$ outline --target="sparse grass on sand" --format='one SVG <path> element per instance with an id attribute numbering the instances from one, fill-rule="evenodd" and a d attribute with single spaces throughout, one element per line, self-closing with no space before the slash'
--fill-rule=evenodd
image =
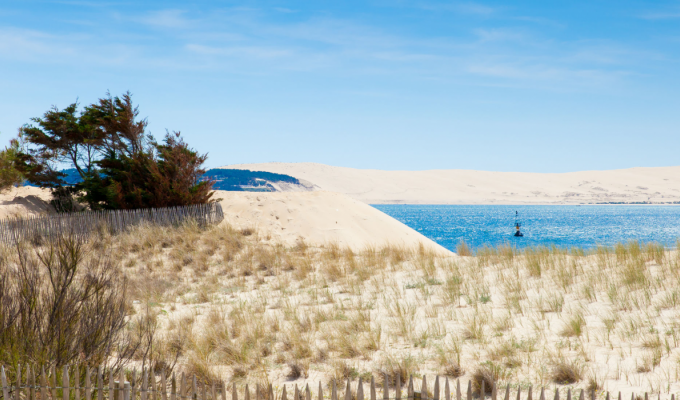
<path id="1" fill-rule="evenodd" d="M 632 391 L 671 391 L 680 389 L 680 308 L 680 258 L 677 251 L 635 242 L 587 251 L 579 249 L 537 248 L 520 251 L 507 246 L 477 250 L 476 255 L 441 257 L 417 247 L 413 249 L 396 246 L 370 247 L 358 252 L 330 243 L 317 248 L 301 240 L 292 248 L 273 242 L 255 229 L 236 230 L 224 224 L 204 230 L 192 225 L 174 229 L 145 226 L 123 235 L 99 237 L 112 251 L 129 281 L 129 314 L 148 314 L 158 325 L 153 350 L 154 366 L 172 365 L 179 353 L 178 367 L 208 380 L 223 379 L 234 382 L 265 383 L 320 381 L 373 376 L 406 383 L 408 375 L 436 374 L 473 380 L 474 388 L 493 379 L 499 384 L 568 385 L 574 387 Z M 466 246 L 459 247 L 472 255 Z"/>

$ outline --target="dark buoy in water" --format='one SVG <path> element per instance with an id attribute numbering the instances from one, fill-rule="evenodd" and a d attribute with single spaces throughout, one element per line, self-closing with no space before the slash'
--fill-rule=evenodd
<path id="1" fill-rule="evenodd" d="M 521 224 L 518 218 L 518 211 L 516 211 L 516 215 L 515 224 L 516 231 L 514 235 L 516 237 L 523 237 L 523 234 L 520 229 L 521 225 Z"/>

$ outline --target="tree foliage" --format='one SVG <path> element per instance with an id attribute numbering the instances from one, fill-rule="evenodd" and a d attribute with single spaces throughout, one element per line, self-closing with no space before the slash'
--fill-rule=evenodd
<path id="1" fill-rule="evenodd" d="M 55 197 L 75 195 L 92 209 L 140 208 L 174 206 L 205 203 L 211 201 L 212 181 L 202 179 L 201 175 L 205 172 L 201 167 L 208 156 L 199 154 L 185 143 L 179 133 L 168 133 L 162 143 L 156 142 L 152 136 L 146 133 L 147 119 L 139 119 L 139 112 L 129 92 L 119 97 L 107 96 L 79 111 L 77 102 L 70 105 L 63 110 L 53 108 L 20 129 L 20 138 L 26 145 L 26 150 L 19 155 L 21 170 L 29 181 L 39 186 L 51 188 Z M 66 164 L 76 170 L 82 179 L 81 183 L 70 186 L 64 181 L 65 174 L 60 171 Z"/>
<path id="2" fill-rule="evenodd" d="M 17 156 L 19 152 L 19 143 L 15 138 L 10 142 L 10 146 L 1 151 L 0 152 L 0 193 L 12 187 L 21 185 L 25 179 L 16 166 L 17 162 Z"/>

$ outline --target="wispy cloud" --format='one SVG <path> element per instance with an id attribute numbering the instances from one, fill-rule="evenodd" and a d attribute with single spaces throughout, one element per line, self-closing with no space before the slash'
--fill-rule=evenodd
<path id="1" fill-rule="evenodd" d="M 468 28 L 464 35 L 454 36 L 421 37 L 352 19 L 311 16 L 286 20 L 268 18 L 268 14 L 279 11 L 238 8 L 227 8 L 208 13 L 198 13 L 180 9 L 165 9 L 150 11 L 142 16 L 119 14 L 113 29 L 97 32 L 97 27 L 83 27 L 91 34 L 77 35 L 54 35 L 35 30 L 0 30 L 0 58 L 11 57 L 28 61 L 90 63 L 110 67 L 125 64 L 134 58 L 134 68 L 222 70 L 237 73 L 274 74 L 287 71 L 312 71 L 330 76 L 351 74 L 358 75 L 407 76 L 411 79 L 459 81 L 469 77 L 467 84 L 512 81 L 525 85 L 552 80 L 558 86 L 582 81 L 610 83 L 626 76 L 627 57 L 633 53 L 614 43 L 593 44 L 549 38 L 534 29 L 485 26 Z M 142 30 L 129 30 L 128 25 L 142 23 Z M 475 3 L 461 3 L 468 6 Z"/>
<path id="2" fill-rule="evenodd" d="M 639 15 L 640 18 L 650 20 L 676 19 L 680 17 L 680 8 L 676 7 L 671 9 L 654 11 L 650 11 Z"/>
<path id="3" fill-rule="evenodd" d="M 447 2 L 443 3 L 439 2 L 415 2 L 410 5 L 423 10 L 434 11 L 439 11 L 452 12 L 471 15 L 487 16 L 498 13 L 502 9 L 498 7 L 492 7 L 481 3 L 471 2 Z"/>
<path id="4" fill-rule="evenodd" d="M 206 55 L 216 55 L 238 57 L 248 57 L 262 59 L 272 59 L 286 57 L 293 55 L 293 53 L 290 49 L 269 47 L 251 46 L 242 46 L 216 47 L 197 44 L 189 44 L 184 47 L 189 51 L 197 54 Z"/>
<path id="5" fill-rule="evenodd" d="M 147 25 L 164 28 L 186 28 L 192 25 L 194 22 L 185 16 L 186 12 L 182 10 L 172 9 L 153 11 L 140 18 L 136 18 L 136 20 Z"/>

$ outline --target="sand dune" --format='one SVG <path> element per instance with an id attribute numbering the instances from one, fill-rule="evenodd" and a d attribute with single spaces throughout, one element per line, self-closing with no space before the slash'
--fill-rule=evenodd
<path id="1" fill-rule="evenodd" d="M 441 253 L 449 254 L 449 251 L 412 229 L 372 207 L 342 194 L 322 191 L 287 193 L 266 193 L 217 191 L 215 197 L 220 198 L 227 222 L 238 228 L 255 227 L 261 235 L 269 235 L 275 241 L 279 241 L 291 245 L 299 238 L 303 238 L 307 243 L 320 244 L 332 242 L 358 250 L 370 245 L 400 244 L 409 247 L 414 247 L 421 243 L 426 247 Z"/>
<path id="2" fill-rule="evenodd" d="M 637 202 L 667 203 L 680 202 L 680 167 L 637 168 L 603 171 L 589 171 L 565 173 L 529 173 L 458 170 L 402 171 L 364 170 L 311 163 L 262 163 L 230 165 L 223 168 L 246 169 L 286 174 L 309 182 L 323 190 L 344 193 L 355 199 L 371 204 L 396 203 L 421 204 L 586 204 L 620 202 L 632 203 Z"/>
<path id="3" fill-rule="evenodd" d="M 309 244 L 321 245 L 332 241 L 359 251 L 369 245 L 381 246 L 387 244 L 394 244 L 415 247 L 421 243 L 427 248 L 443 254 L 450 254 L 450 252 L 419 233 L 376 209 L 342 194 L 322 191 L 308 192 L 272 193 L 236 192 L 216 191 L 215 198 L 220 198 L 225 215 L 225 221 L 239 228 L 256 228 L 261 235 L 270 236 L 272 241 L 293 245 L 301 238 Z M 50 191 L 33 187 L 22 187 L 0 194 L 0 218 L 17 215 L 32 215 L 54 211 L 47 203 L 50 196 Z"/>

